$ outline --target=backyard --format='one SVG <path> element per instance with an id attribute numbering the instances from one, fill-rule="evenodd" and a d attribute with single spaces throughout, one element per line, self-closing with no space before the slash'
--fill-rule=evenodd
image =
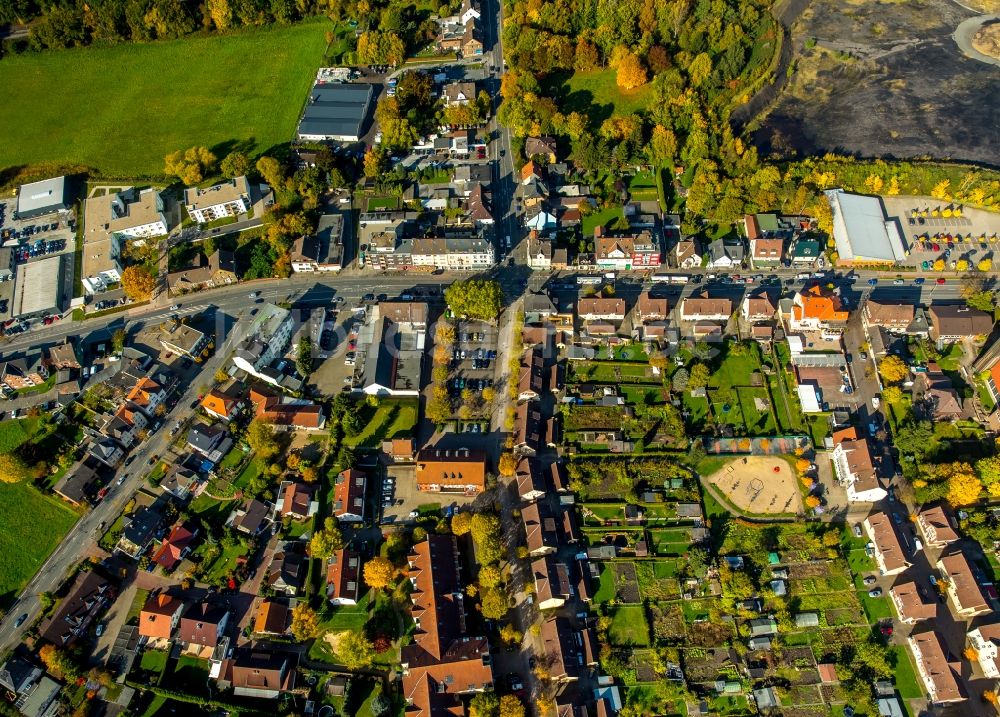
<path id="1" fill-rule="evenodd" d="M 386 399 L 380 401 L 376 408 L 366 404 L 360 407 L 361 420 L 365 428 L 355 436 L 343 438 L 347 446 L 371 448 L 379 447 L 383 441 L 409 436 L 417 422 L 418 412 L 418 401 L 411 399 Z"/>
<path id="2" fill-rule="evenodd" d="M 289 139 L 324 51 L 329 22 L 315 21 L 288 26 L 275 26 L 206 37 L 195 37 L 163 42 L 47 51 L 5 57 L 0 64 L 0 84 L 15 101 L 0 105 L 0 168 L 18 165 L 88 166 L 105 175 L 162 177 L 165 154 L 196 145 L 205 145 L 221 158 L 237 147 L 253 156 Z M 66 117 L 78 115 L 85 110 L 86 122 L 76 123 L 71 131 L 64 131 Z M 129 134 L 141 126 L 142 142 Z"/>

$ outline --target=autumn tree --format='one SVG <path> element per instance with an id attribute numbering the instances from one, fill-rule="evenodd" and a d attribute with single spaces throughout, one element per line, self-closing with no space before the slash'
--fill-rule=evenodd
<path id="1" fill-rule="evenodd" d="M 977 269 L 982 272 L 988 272 L 992 270 L 992 259 L 988 258 L 984 258 L 977 263 Z"/>
<path id="2" fill-rule="evenodd" d="M 480 609 L 483 616 L 488 619 L 498 620 L 504 617 L 508 611 L 508 601 L 506 592 L 498 589 L 491 589 L 481 591 L 481 598 Z"/>
<path id="3" fill-rule="evenodd" d="M 469 717 L 498 717 L 500 708 L 500 700 L 496 693 L 492 691 L 476 693 L 469 702 Z"/>
<path id="4" fill-rule="evenodd" d="M 184 150 L 178 150 L 169 154 L 165 158 L 165 174 L 176 177 L 189 186 L 197 184 L 208 174 L 212 171 L 216 163 L 217 159 L 213 153 L 205 147 L 197 146 Z"/>
<path id="5" fill-rule="evenodd" d="M 227 29 L 232 25 L 233 19 L 232 7 L 229 0 L 207 0 L 206 4 L 206 8 L 210 17 L 218 30 L 223 31 Z"/>
<path id="6" fill-rule="evenodd" d="M 74 660 L 69 652 L 63 649 L 50 644 L 46 644 L 39 651 L 39 658 L 48 671 L 58 678 L 70 680 L 75 680 L 80 673 L 79 667 Z"/>
<path id="7" fill-rule="evenodd" d="M 903 395 L 901 388 L 897 386 L 887 386 L 882 393 L 882 400 L 891 404 L 897 404 L 902 401 Z"/>
<path id="8" fill-rule="evenodd" d="M 247 175 L 250 171 L 252 166 L 248 157 L 244 153 L 237 151 L 233 151 L 226 156 L 222 161 L 220 165 L 220 171 L 226 178 L 233 178 Z"/>
<path id="9" fill-rule="evenodd" d="M 501 476 L 508 477 L 514 476 L 517 468 L 518 462 L 513 453 L 509 452 L 505 452 L 501 454 L 499 461 L 498 469 Z"/>
<path id="10" fill-rule="evenodd" d="M 574 58 L 574 68 L 577 72 L 584 73 L 591 72 L 597 69 L 600 63 L 600 59 L 597 47 L 585 38 L 581 37 L 578 41 L 575 49 Z"/>
<path id="11" fill-rule="evenodd" d="M 291 632 L 297 641 L 303 642 L 318 637 L 320 630 L 318 613 L 310 607 L 306 601 L 299 601 L 292 611 Z"/>
<path id="12" fill-rule="evenodd" d="M 121 284 L 124 292 L 132 301 L 148 301 L 156 287 L 156 278 L 145 265 L 137 264 L 125 268 L 121 276 Z"/>
<path id="13" fill-rule="evenodd" d="M 904 380 L 908 375 L 908 369 L 905 363 L 898 356 L 892 355 L 888 355 L 879 362 L 879 372 L 883 379 L 888 383 L 898 383 Z"/>
<path id="14" fill-rule="evenodd" d="M 814 509 L 819 506 L 821 501 L 816 495 L 810 495 L 805 498 L 805 503 L 806 507 L 810 509 Z"/>
<path id="15" fill-rule="evenodd" d="M 708 385 L 711 375 L 707 365 L 700 363 L 696 363 L 691 368 L 687 386 L 688 390 L 693 390 L 703 388 Z"/>
<path id="16" fill-rule="evenodd" d="M 246 439 L 249 446 L 257 455 L 259 459 L 265 461 L 277 454 L 279 447 L 273 428 L 267 423 L 259 418 L 254 418 L 248 426 L 246 434 Z"/>
<path id="17" fill-rule="evenodd" d="M 506 694 L 501 697 L 499 709 L 499 717 L 525 717 L 525 709 L 523 704 L 517 696 L 512 694 Z"/>
<path id="18" fill-rule="evenodd" d="M 480 570 L 478 577 L 480 586 L 484 588 L 496 588 L 502 583 L 503 579 L 502 573 L 499 567 L 495 565 L 485 565 Z"/>
<path id="19" fill-rule="evenodd" d="M 472 512 L 460 512 L 455 514 L 454 514 L 451 520 L 451 531 L 456 536 L 460 536 L 470 533 L 472 522 Z"/>
<path id="20" fill-rule="evenodd" d="M 976 461 L 975 469 L 979 479 L 991 498 L 995 498 L 1000 497 L 1000 456 L 993 456 Z"/>
<path id="21" fill-rule="evenodd" d="M 954 506 L 963 506 L 972 504 L 978 500 L 983 488 L 982 484 L 976 475 L 971 465 L 965 462 L 954 462 L 938 465 L 935 469 L 935 475 L 938 480 L 946 482 L 947 490 L 947 500 Z"/>
<path id="22" fill-rule="evenodd" d="M 362 630 L 348 631 L 339 633 L 336 640 L 336 653 L 342 664 L 349 669 L 354 670 L 370 667 L 375 655 L 374 645 L 367 639 Z"/>
<path id="23" fill-rule="evenodd" d="M 367 585 L 376 590 L 380 590 L 386 588 L 390 583 L 395 573 L 395 568 L 391 562 L 387 558 L 380 556 L 376 556 L 367 562 L 364 567 L 364 578 Z"/>
<path id="24" fill-rule="evenodd" d="M 629 52 L 620 58 L 617 66 L 616 77 L 616 82 L 618 86 L 625 90 L 629 90 L 637 88 L 645 84 L 649 78 L 645 67 L 642 62 L 635 54 Z"/>
<path id="25" fill-rule="evenodd" d="M 333 555 L 336 551 L 341 549 L 344 545 L 343 537 L 336 520 L 328 516 L 324 522 L 323 528 L 314 532 L 309 542 L 309 554 L 315 558 L 327 558 Z"/>
<path id="26" fill-rule="evenodd" d="M 363 162 L 363 170 L 365 178 L 376 178 L 385 170 L 386 164 L 385 154 L 379 148 L 373 147 L 365 151 Z"/>
<path id="27" fill-rule="evenodd" d="M 933 262 L 933 271 L 940 272 L 944 270 L 946 265 L 944 259 L 939 258 Z"/>
<path id="28" fill-rule="evenodd" d="M 471 523 L 471 532 L 476 548 L 479 559 L 482 564 L 487 564 L 499 561 L 503 553 L 503 548 L 500 540 L 501 528 L 499 517 L 493 513 L 474 513 Z"/>

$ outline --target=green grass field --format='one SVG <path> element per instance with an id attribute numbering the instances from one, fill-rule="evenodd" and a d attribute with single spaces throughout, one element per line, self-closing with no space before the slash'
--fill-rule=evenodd
<path id="1" fill-rule="evenodd" d="M 375 410 L 368 406 L 362 406 L 362 418 L 366 423 L 365 428 L 356 436 L 343 439 L 346 445 L 374 448 L 379 446 L 382 441 L 409 436 L 417 422 L 418 412 L 418 402 L 412 399 L 382 400 Z"/>
<path id="2" fill-rule="evenodd" d="M 291 139 L 305 98 L 324 53 L 327 21 L 314 21 L 287 27 L 264 28 L 222 36 L 190 38 L 173 41 L 99 48 L 95 47 L 11 56 L 0 62 L 0 85 L 11 100 L 0 105 L 0 167 L 41 164 L 85 164 L 108 176 L 161 176 L 166 153 L 196 145 L 208 146 L 221 158 L 236 145 L 254 155 Z"/>
<path id="3" fill-rule="evenodd" d="M 631 91 L 622 91 L 617 85 L 616 70 L 609 68 L 587 73 L 574 73 L 567 82 L 568 99 L 572 107 L 567 107 L 565 111 L 586 109 L 591 105 L 613 105 L 615 114 L 624 115 L 642 110 L 648 107 L 652 85 L 648 84 Z"/>
<path id="4" fill-rule="evenodd" d="M 616 608 L 612 616 L 612 622 L 607 635 L 612 645 L 621 646 L 649 646 L 649 630 L 644 607 L 640 606 L 621 606 Z"/>
<path id="5" fill-rule="evenodd" d="M 78 516 L 68 506 L 57 499 L 44 496 L 26 481 L 18 484 L 0 484 L 0 555 L 4 556 L 0 563 L 0 606 L 6 607 L 33 576 L 77 520 Z"/>

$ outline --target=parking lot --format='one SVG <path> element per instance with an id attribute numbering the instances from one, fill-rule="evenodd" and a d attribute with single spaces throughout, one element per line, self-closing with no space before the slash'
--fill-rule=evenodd
<path id="1" fill-rule="evenodd" d="M 991 213 L 924 197 L 883 197 L 888 216 L 898 218 L 907 245 L 910 249 L 910 264 L 925 270 L 933 269 L 935 260 L 943 259 L 947 268 L 955 269 L 958 261 L 964 259 L 974 268 L 976 263 L 987 257 L 996 261 L 1000 255 L 1000 217 Z"/>
<path id="2" fill-rule="evenodd" d="M 387 467 L 384 473 L 385 477 L 378 480 L 380 495 L 380 523 L 384 525 L 413 521 L 421 512 L 421 507 L 436 504 L 443 509 L 454 504 L 461 506 L 474 502 L 477 497 L 456 493 L 433 493 L 421 492 L 416 488 L 415 469 L 414 465 L 392 465 Z"/>
<path id="3" fill-rule="evenodd" d="M 470 392 L 474 406 L 482 405 L 485 401 L 483 394 L 485 389 L 493 390 L 498 352 L 497 343 L 498 339 L 497 328 L 487 323 L 478 321 L 465 320 L 457 322 L 455 347 L 453 351 L 450 376 L 448 382 L 449 393 L 454 398 L 462 397 L 466 391 Z M 487 429 L 478 421 L 471 421 L 460 425 L 459 429 L 471 432 L 477 432 Z"/>

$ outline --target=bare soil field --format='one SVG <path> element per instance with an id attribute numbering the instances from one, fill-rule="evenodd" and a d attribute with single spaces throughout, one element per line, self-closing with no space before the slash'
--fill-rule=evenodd
<path id="1" fill-rule="evenodd" d="M 1000 165 L 1000 69 L 965 55 L 952 35 L 961 22 L 977 14 L 950 0 L 814 0 L 790 29 L 796 51 L 792 76 L 760 128 L 754 134 L 754 141 L 763 152 L 793 157 L 830 151 L 865 156 L 901 158 L 931 157 Z"/>

